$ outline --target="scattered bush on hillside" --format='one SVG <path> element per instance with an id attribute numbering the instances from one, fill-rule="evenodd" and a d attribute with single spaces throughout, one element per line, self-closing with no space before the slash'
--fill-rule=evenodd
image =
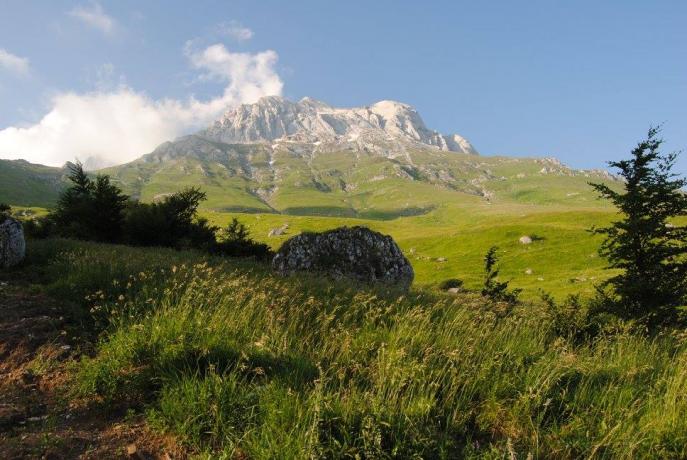
<path id="1" fill-rule="evenodd" d="M 124 240 L 127 244 L 142 246 L 156 246 L 180 248 L 193 248 L 210 251 L 215 243 L 215 235 L 217 228 L 209 225 L 206 219 L 197 217 L 197 210 L 200 203 L 206 199 L 206 194 L 196 187 L 190 187 L 166 197 L 161 202 L 147 203 L 134 202 L 130 204 L 127 210 L 123 227 L 124 231 Z"/>
<path id="2" fill-rule="evenodd" d="M 463 281 L 459 279 L 451 278 L 453 279 L 449 279 L 442 281 L 439 285 L 439 289 L 443 291 L 447 291 L 447 290 L 455 288 L 459 289 L 463 287 Z"/>
<path id="3" fill-rule="evenodd" d="M 256 242 L 249 237 L 249 232 L 245 225 L 236 218 L 233 218 L 229 225 L 220 231 L 218 240 L 214 247 L 214 251 L 219 254 L 234 257 L 254 257 L 260 260 L 265 260 L 272 257 L 273 253 L 268 245 Z"/>
<path id="4" fill-rule="evenodd" d="M 498 259 L 496 255 L 497 247 L 493 245 L 487 252 L 484 259 L 485 265 L 485 278 L 483 287 L 481 291 L 482 295 L 496 301 L 506 302 L 513 304 L 517 302 L 521 289 L 517 289 L 509 290 L 509 281 L 498 281 L 499 270 L 497 266 Z"/>
<path id="5" fill-rule="evenodd" d="M 602 228 L 593 228 L 592 232 L 607 237 L 598 252 L 609 260 L 609 268 L 620 269 L 621 273 L 609 279 L 604 285 L 608 290 L 604 294 L 605 310 L 624 319 L 637 320 L 652 330 L 660 326 L 675 325 L 681 318 L 679 307 L 685 304 L 687 296 L 687 226 L 674 225 L 673 218 L 687 215 L 687 196 L 684 192 L 687 180 L 671 172 L 678 153 L 662 154 L 659 149 L 664 141 L 658 137 L 661 128 L 651 128 L 646 139 L 640 142 L 631 153 L 631 159 L 609 162 L 610 166 L 619 170 L 624 182 L 624 191 L 618 192 L 603 183 L 590 184 L 602 197 L 611 201 L 620 212 L 622 219 Z"/>

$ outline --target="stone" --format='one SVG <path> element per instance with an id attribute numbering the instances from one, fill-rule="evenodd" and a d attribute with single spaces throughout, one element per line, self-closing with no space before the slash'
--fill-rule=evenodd
<path id="1" fill-rule="evenodd" d="M 528 245 L 526 244 L 531 244 L 533 240 L 532 239 L 530 236 L 525 236 L 527 235 L 520 237 L 518 241 L 522 244 Z"/>
<path id="2" fill-rule="evenodd" d="M 285 234 L 287 229 L 289 228 L 289 224 L 285 224 L 280 227 L 276 228 L 271 228 L 268 234 L 268 237 L 281 236 Z"/>
<path id="3" fill-rule="evenodd" d="M 448 259 L 444 257 L 440 257 L 435 260 L 438 262 L 446 262 L 447 260 Z"/>
<path id="4" fill-rule="evenodd" d="M 6 217 L 0 223 L 0 268 L 8 268 L 18 264 L 25 258 L 25 242 L 23 229 L 21 223 L 17 220 L 10 217 Z M 0 220 L 4 218 L 0 217 Z"/>
<path id="5" fill-rule="evenodd" d="M 286 241 L 279 250 L 272 261 L 273 270 L 282 275 L 288 275 L 300 272 L 320 273 L 335 278 L 348 278 L 367 283 L 383 283 L 408 289 L 414 277 L 414 273 L 412 267 L 398 246 L 391 237 L 371 230 L 365 227 L 343 227 L 320 233 L 303 233 Z"/>
<path id="6" fill-rule="evenodd" d="M 531 268 L 527 268 L 525 271 L 525 274 L 530 275 L 534 274 L 533 273 L 533 270 Z"/>

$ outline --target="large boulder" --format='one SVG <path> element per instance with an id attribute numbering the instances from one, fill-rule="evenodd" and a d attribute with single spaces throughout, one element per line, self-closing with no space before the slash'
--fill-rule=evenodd
<path id="1" fill-rule="evenodd" d="M 23 230 L 21 223 L 15 219 L 8 217 L 4 218 L 0 215 L 0 268 L 8 268 L 18 264 L 25 258 L 25 242 Z"/>
<path id="2" fill-rule="evenodd" d="M 364 227 L 342 227 L 321 233 L 303 233 L 286 241 L 274 257 L 272 264 L 275 271 L 283 275 L 304 271 L 321 273 L 338 278 L 346 277 L 367 283 L 381 282 L 407 289 L 415 276 L 412 267 L 392 238 Z"/>

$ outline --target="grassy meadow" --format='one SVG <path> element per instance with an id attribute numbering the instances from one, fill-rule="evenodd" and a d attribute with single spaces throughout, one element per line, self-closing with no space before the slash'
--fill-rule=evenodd
<path id="1" fill-rule="evenodd" d="M 211 258 L 195 252 L 134 248 L 58 240 L 30 241 L 28 259 L 17 275 L 33 281 L 35 288 L 70 303 L 72 319 L 94 333 L 94 345 L 84 345 L 84 358 L 73 363 L 67 397 L 88 399 L 100 407 L 142 413 L 154 429 L 170 434 L 201 458 L 684 458 L 687 454 L 687 341 L 671 333 L 648 338 L 619 325 L 588 340 L 567 335 L 559 318 L 575 318 L 568 312 L 538 303 L 524 303 L 511 309 L 468 292 L 454 297 L 418 287 L 405 294 L 337 283 L 315 277 L 281 278 L 273 276 L 266 265 L 253 262 Z M 412 244 L 419 251 L 431 251 L 406 228 L 406 238 L 399 237 L 406 250 Z M 504 245 L 504 268 L 513 262 L 517 246 Z M 318 221 L 289 219 L 291 227 L 318 225 Z M 528 225 L 511 223 L 514 238 Z M 540 229 L 546 245 L 559 241 Z M 277 222 L 255 217 L 264 229 Z M 582 225 L 571 215 L 569 225 L 576 230 Z M 485 232 L 493 220 L 483 215 Z M 545 228 L 543 216 L 538 216 L 537 228 Z M 484 251 L 474 245 L 475 259 Z"/>
<path id="2" fill-rule="evenodd" d="M 216 212 L 206 209 L 202 214 L 216 225 L 225 226 L 233 216 L 248 225 L 252 237 L 277 249 L 287 239 L 304 231 L 320 231 L 346 225 L 362 225 L 392 236 L 409 259 L 415 271 L 415 286 L 431 287 L 448 278 L 461 278 L 469 288 L 478 288 L 483 278 L 483 257 L 490 246 L 498 245 L 502 278 L 511 280 L 512 286 L 522 288 L 524 298 L 537 298 L 543 290 L 561 299 L 570 294 L 592 295 L 596 285 L 612 273 L 605 269 L 605 263 L 596 253 L 602 240 L 587 231 L 594 225 L 603 225 L 613 219 L 613 214 L 608 208 L 598 207 L 581 208 L 552 205 L 486 203 L 482 200 L 474 199 L 460 204 L 449 204 L 441 206 L 424 215 L 401 217 L 389 220 L 312 216 L 295 216 L 280 214 L 239 214 Z M 290 226 L 283 235 L 268 237 L 269 230 L 285 224 Z M 518 240 L 524 235 L 538 238 L 530 245 L 520 244 Z"/>

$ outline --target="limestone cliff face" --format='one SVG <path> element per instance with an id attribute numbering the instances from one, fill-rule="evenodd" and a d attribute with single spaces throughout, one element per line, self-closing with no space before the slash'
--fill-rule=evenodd
<path id="1" fill-rule="evenodd" d="M 214 141 L 231 144 L 240 143 L 265 143 L 286 142 L 309 143 L 333 150 L 355 146 L 381 152 L 402 150 L 409 147 L 425 147 L 462 153 L 477 154 L 476 149 L 465 139 L 457 134 L 443 135 L 427 128 L 417 111 L 411 106 L 399 102 L 384 100 L 367 107 L 349 108 L 336 108 L 311 98 L 305 98 L 295 103 L 279 96 L 264 97 L 254 104 L 245 104 L 228 111 L 224 116 L 198 135 Z"/>

